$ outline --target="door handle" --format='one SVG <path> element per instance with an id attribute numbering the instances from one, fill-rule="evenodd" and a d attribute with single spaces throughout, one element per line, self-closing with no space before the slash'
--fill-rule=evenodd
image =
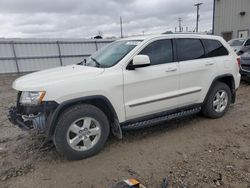
<path id="1" fill-rule="evenodd" d="M 215 64 L 212 62 L 208 62 L 204 64 L 207 66 L 211 66 Z"/>
<path id="2" fill-rule="evenodd" d="M 171 67 L 167 69 L 166 72 L 172 72 L 177 71 L 177 68 L 175 67 Z"/>

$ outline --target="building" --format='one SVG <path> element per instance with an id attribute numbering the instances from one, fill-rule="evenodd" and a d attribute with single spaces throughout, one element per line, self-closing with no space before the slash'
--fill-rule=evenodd
<path id="1" fill-rule="evenodd" d="M 242 38 L 249 37 L 250 23 L 250 0 L 214 0 L 214 6 L 213 27 L 213 33 L 216 35 L 222 36 L 224 39 L 229 40 L 233 38 Z"/>

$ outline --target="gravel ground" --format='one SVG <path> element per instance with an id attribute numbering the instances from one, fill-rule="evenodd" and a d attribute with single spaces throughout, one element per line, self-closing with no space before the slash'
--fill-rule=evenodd
<path id="1" fill-rule="evenodd" d="M 168 122 L 155 127 L 124 133 L 124 139 L 120 141 L 113 137 L 111 137 L 102 152 L 95 156 L 84 160 L 71 162 L 58 155 L 53 145 L 49 144 L 43 145 L 43 138 L 33 133 L 29 133 L 22 131 L 10 124 L 6 118 L 6 113 L 7 107 L 15 102 L 16 92 L 11 89 L 11 83 L 18 75 L 0 75 L 0 82 L 0 187 L 19 187 L 23 188 L 38 187 L 61 187 L 108 188 L 123 179 L 132 177 L 136 178 L 149 188 L 161 188 L 162 178 L 167 177 L 169 183 L 169 187 L 214 187 L 237 188 L 250 188 L 250 85 L 243 82 L 240 87 L 236 104 L 232 105 L 229 111 L 223 118 L 215 120 L 207 119 L 198 115 L 186 118 L 181 120 Z"/>

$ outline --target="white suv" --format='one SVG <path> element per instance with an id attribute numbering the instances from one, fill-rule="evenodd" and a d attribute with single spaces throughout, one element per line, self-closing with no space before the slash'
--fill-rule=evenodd
<path id="1" fill-rule="evenodd" d="M 231 103 L 235 102 L 236 91 L 240 84 L 239 63 L 239 58 L 225 41 L 221 37 L 204 35 L 184 34 L 168 34 L 170 35 L 145 36 L 119 40 L 112 43 L 79 64 L 51 69 L 29 74 L 18 79 L 13 84 L 13 88 L 18 91 L 17 105 L 9 110 L 9 118 L 11 122 L 25 129 L 37 129 L 46 133 L 48 139 L 52 139 L 58 151 L 68 158 L 73 160 L 86 158 L 95 154 L 101 150 L 106 142 L 111 130 L 115 136 L 122 139 L 122 130 L 135 129 L 154 125 L 160 122 L 196 113 L 200 111 L 206 116 L 212 118 L 218 118 L 224 115 Z"/>

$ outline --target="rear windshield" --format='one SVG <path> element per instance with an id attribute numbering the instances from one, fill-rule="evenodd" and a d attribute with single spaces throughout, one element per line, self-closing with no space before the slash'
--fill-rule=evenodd
<path id="1" fill-rule="evenodd" d="M 242 46 L 245 40 L 246 39 L 234 39 L 232 40 L 231 40 L 228 42 L 230 46 Z"/>

